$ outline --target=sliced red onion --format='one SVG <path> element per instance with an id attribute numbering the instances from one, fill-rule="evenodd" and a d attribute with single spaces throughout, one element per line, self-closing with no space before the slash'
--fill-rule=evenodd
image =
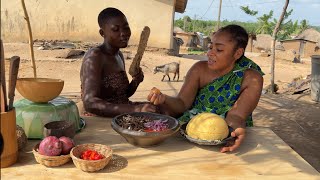
<path id="1" fill-rule="evenodd" d="M 168 129 L 169 126 L 167 122 L 169 121 L 167 120 L 155 120 L 150 122 L 144 123 L 144 127 L 147 128 L 149 128 L 153 130 L 154 131 L 162 131 Z"/>

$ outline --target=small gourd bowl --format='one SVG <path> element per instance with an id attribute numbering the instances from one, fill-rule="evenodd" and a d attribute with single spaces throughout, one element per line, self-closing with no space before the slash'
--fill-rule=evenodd
<path id="1" fill-rule="evenodd" d="M 58 96 L 61 92 L 64 86 L 64 81 L 60 79 L 42 78 L 18 78 L 17 81 L 16 87 L 19 93 L 25 98 L 33 102 L 38 103 L 47 103 L 47 102 L 52 100 Z"/>

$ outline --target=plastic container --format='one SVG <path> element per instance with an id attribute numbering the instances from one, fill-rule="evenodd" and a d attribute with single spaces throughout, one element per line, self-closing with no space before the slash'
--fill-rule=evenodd
<path id="1" fill-rule="evenodd" d="M 320 55 L 314 55 L 312 56 L 311 57 L 312 64 L 311 77 L 311 99 L 314 101 L 319 102 L 320 100 Z"/>

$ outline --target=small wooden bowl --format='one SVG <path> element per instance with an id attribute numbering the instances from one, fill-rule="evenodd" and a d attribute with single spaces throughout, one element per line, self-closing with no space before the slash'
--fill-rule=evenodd
<path id="1" fill-rule="evenodd" d="M 65 164 L 71 160 L 70 154 L 66 155 L 55 156 L 51 156 L 41 155 L 38 151 L 40 143 L 38 143 L 33 149 L 33 153 L 35 158 L 37 162 L 45 166 L 50 167 L 55 167 L 60 166 L 64 164 Z"/>
<path id="2" fill-rule="evenodd" d="M 104 168 L 109 162 L 112 157 L 112 149 L 108 146 L 100 144 L 80 144 L 82 145 L 78 145 L 71 150 L 70 154 L 74 164 L 75 164 L 75 166 L 83 171 L 87 172 L 91 172 L 98 171 Z M 83 152 L 87 150 L 94 150 L 98 152 L 100 154 L 104 156 L 105 157 L 99 160 L 84 160 L 80 158 L 80 157 L 82 153 Z"/>

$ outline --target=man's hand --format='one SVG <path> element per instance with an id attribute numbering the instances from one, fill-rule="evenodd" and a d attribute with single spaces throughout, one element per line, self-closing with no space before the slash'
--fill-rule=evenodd
<path id="1" fill-rule="evenodd" d="M 240 147 L 240 146 L 244 140 L 245 138 L 246 133 L 246 129 L 241 127 L 236 128 L 232 133 L 231 131 L 231 136 L 235 138 L 236 139 L 227 142 L 226 146 L 221 148 L 220 151 L 220 152 L 224 153 L 227 152 L 231 152 L 235 150 Z"/>

